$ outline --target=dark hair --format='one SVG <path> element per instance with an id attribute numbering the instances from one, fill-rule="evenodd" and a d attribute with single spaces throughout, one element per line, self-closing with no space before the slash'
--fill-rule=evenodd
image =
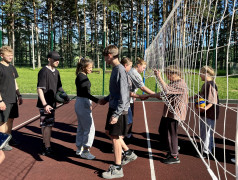
<path id="1" fill-rule="evenodd" d="M 131 59 L 127 57 L 123 57 L 121 61 L 121 63 L 124 67 L 124 65 L 129 63 L 130 61 L 132 63 Z"/>
<path id="2" fill-rule="evenodd" d="M 89 64 L 93 64 L 93 61 L 91 59 L 87 58 L 82 58 L 78 61 L 76 71 L 76 76 L 86 68 Z"/>

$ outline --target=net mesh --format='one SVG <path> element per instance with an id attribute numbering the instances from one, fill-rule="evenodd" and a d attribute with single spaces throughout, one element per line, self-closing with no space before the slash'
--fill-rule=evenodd
<path id="1" fill-rule="evenodd" d="M 169 107 L 169 111 L 178 115 L 177 107 L 185 106 L 180 109 L 187 108 L 187 117 L 185 121 L 181 121 L 179 116 L 180 125 L 186 132 L 188 136 L 201 158 L 209 173 L 213 179 L 228 179 L 231 177 L 237 177 L 237 162 L 235 168 L 231 161 L 231 157 L 235 157 L 235 149 L 237 149 L 236 136 L 237 106 L 229 103 L 229 95 L 234 93 L 232 81 L 237 75 L 238 30 L 238 5 L 237 0 L 179 0 L 174 6 L 169 16 L 160 31 L 145 52 L 145 59 L 147 63 L 147 69 L 145 74 L 145 78 L 154 77 L 160 90 L 161 96 L 163 100 Z M 214 121 L 214 126 L 207 122 L 207 118 L 201 117 L 202 111 L 195 106 L 197 98 L 204 98 L 207 103 L 215 104 L 207 96 L 203 97 L 199 93 L 204 82 L 202 82 L 200 76 L 207 77 L 207 73 L 201 71 L 202 66 L 209 66 L 214 69 L 215 74 L 210 76 L 218 86 L 218 93 L 221 88 L 225 93 L 219 95 L 225 101 L 217 102 L 221 112 L 217 121 Z M 171 81 L 168 76 L 171 76 L 175 73 L 166 72 L 166 69 L 172 66 L 180 67 L 181 75 L 186 83 L 190 102 L 187 107 L 184 101 L 173 103 L 178 96 L 175 92 L 170 94 L 159 78 L 155 76 L 155 69 L 161 73 L 161 79 L 169 86 L 182 90 L 175 85 L 170 85 Z M 213 149 L 208 151 L 209 155 L 206 160 L 203 156 L 206 143 L 200 130 L 202 125 L 205 125 L 206 132 L 206 137 L 212 136 Z M 216 87 L 213 83 L 211 93 L 215 93 Z M 205 84 L 205 94 L 207 94 L 207 89 Z M 214 111 L 216 120 L 216 107 Z M 207 116 L 205 110 L 205 117 Z"/>

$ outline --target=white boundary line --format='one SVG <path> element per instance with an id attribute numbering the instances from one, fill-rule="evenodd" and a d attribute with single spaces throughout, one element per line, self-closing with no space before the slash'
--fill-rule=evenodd
<path id="1" fill-rule="evenodd" d="M 149 130 L 148 126 L 147 119 L 146 111 L 144 101 L 142 101 L 143 108 L 144 114 L 145 125 L 146 131 L 147 140 L 148 150 L 149 158 L 151 173 L 151 180 L 156 180 L 154 165 L 153 159 L 151 146 L 150 139 Z"/>

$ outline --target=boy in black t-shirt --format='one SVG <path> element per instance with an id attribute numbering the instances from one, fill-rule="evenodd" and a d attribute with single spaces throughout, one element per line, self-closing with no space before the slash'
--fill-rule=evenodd
<path id="1" fill-rule="evenodd" d="M 13 51 L 10 46 L 3 46 L 0 50 L 0 55 L 2 59 L 0 63 L 0 132 L 10 134 L 12 129 L 13 123 L 14 118 L 17 118 L 18 116 L 17 95 L 18 97 L 19 104 L 22 104 L 22 100 L 18 87 L 16 80 L 15 80 L 18 76 L 18 74 L 14 66 L 10 64 L 12 62 L 13 58 Z M 8 150 L 8 151 L 12 150 L 12 147 L 7 143 L 3 150 Z"/>
<path id="2" fill-rule="evenodd" d="M 42 131 L 43 140 L 43 144 L 42 155 L 44 155 L 48 156 L 52 155 L 52 151 L 50 142 L 52 127 L 54 124 L 55 115 L 54 110 L 56 107 L 55 95 L 57 91 L 63 91 L 59 72 L 56 68 L 59 64 L 60 57 L 58 53 L 54 51 L 50 52 L 47 57 L 49 62 L 47 66 L 43 67 L 39 72 L 38 75 L 38 79 L 37 88 L 38 96 L 37 107 L 39 108 L 40 112 L 40 124 Z"/>

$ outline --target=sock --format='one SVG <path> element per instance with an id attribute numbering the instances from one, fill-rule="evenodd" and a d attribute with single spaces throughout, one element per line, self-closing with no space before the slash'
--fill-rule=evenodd
<path id="1" fill-rule="evenodd" d="M 115 164 L 114 165 L 118 171 L 119 170 L 122 168 L 121 165 Z"/>
<path id="2" fill-rule="evenodd" d="M 130 150 L 125 151 L 126 156 L 127 155 L 131 155 L 132 154 L 132 150 L 128 149 Z"/>

